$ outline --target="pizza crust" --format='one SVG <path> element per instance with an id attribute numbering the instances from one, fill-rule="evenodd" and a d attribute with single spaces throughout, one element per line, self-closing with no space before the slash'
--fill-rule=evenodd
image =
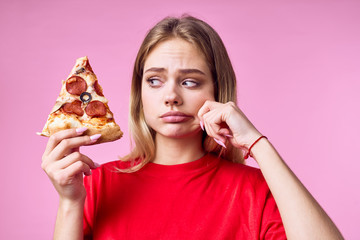
<path id="1" fill-rule="evenodd" d="M 102 128 L 98 129 L 94 128 L 89 128 L 85 131 L 83 135 L 87 135 L 90 136 L 96 134 L 101 134 L 101 137 L 97 140 L 95 144 L 96 144 L 113 141 L 120 139 L 123 135 L 123 133 L 118 125 L 110 126 L 112 125 L 107 125 Z M 71 125 L 68 125 L 64 128 L 53 127 L 49 133 L 42 132 L 37 134 L 41 136 L 49 137 L 53 134 L 60 131 L 73 128 Z"/>
<path id="2" fill-rule="evenodd" d="M 43 136 L 49 137 L 55 133 L 62 130 L 74 128 L 87 127 L 88 129 L 82 134 L 90 136 L 96 134 L 101 134 L 101 137 L 97 140 L 96 144 L 101 143 L 113 141 L 120 139 L 122 137 L 123 133 L 118 125 L 114 121 L 110 121 L 105 123 L 101 125 L 95 123 L 96 121 L 101 123 L 101 119 L 93 119 L 87 122 L 81 123 L 76 117 L 63 115 L 64 114 L 55 114 L 53 113 L 49 115 L 49 118 L 42 132 L 36 134 Z"/>
<path id="3" fill-rule="evenodd" d="M 121 138 L 123 134 L 118 125 L 112 125 L 114 126 L 109 125 L 99 129 L 92 128 L 88 128 L 88 129 L 85 133 L 85 134 L 90 136 L 96 134 L 101 134 L 101 136 L 96 142 L 97 144 L 100 143 L 108 142 L 117 140 Z"/>

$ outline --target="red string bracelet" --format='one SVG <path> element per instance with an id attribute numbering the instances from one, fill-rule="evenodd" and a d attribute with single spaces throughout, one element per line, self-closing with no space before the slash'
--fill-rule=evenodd
<path id="1" fill-rule="evenodd" d="M 247 159 L 251 154 L 251 150 L 254 145 L 261 139 L 264 138 L 269 139 L 265 136 L 262 136 L 260 137 L 252 144 L 248 150 L 247 154 L 244 156 L 244 159 Z"/>

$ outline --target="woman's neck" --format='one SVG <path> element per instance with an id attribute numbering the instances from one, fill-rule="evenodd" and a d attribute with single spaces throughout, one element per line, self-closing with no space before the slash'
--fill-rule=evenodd
<path id="1" fill-rule="evenodd" d="M 166 165 L 173 165 L 177 164 L 186 163 L 196 160 L 202 157 L 205 153 L 202 147 L 202 137 L 201 132 L 195 136 L 190 137 L 186 138 L 171 138 L 165 137 L 159 134 L 157 134 L 155 138 L 156 148 L 155 158 L 152 162 L 159 164 Z"/>

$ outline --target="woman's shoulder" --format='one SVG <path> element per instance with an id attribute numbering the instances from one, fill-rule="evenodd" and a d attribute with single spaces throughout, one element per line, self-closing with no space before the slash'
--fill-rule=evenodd
<path id="1" fill-rule="evenodd" d="M 117 168 L 115 169 L 122 170 L 127 169 L 133 166 L 138 164 L 140 162 L 136 159 L 134 159 L 125 161 L 121 159 L 116 160 L 110 161 L 101 165 L 102 168 L 106 170 L 112 169 Z"/>
<path id="2" fill-rule="evenodd" d="M 253 184 L 264 184 L 265 180 L 260 169 L 255 167 L 240 163 L 236 163 L 229 160 L 223 159 L 222 158 L 219 165 L 219 169 L 218 171 L 226 175 L 233 179 L 243 183 L 246 182 Z"/>
<path id="3" fill-rule="evenodd" d="M 240 172 L 246 172 L 250 174 L 257 174 L 261 173 L 260 169 L 249 165 L 247 165 L 244 163 L 239 163 L 231 161 L 231 159 L 220 158 L 220 164 L 222 168 L 229 170 Z M 211 157 L 215 158 L 217 156 L 211 155 Z"/>

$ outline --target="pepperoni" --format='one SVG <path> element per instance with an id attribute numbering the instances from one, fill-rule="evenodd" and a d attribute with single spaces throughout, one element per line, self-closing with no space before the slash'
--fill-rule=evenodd
<path id="1" fill-rule="evenodd" d="M 63 110 L 67 113 L 73 113 L 72 110 L 71 104 L 72 105 L 71 103 L 67 103 L 63 105 Z"/>
<path id="2" fill-rule="evenodd" d="M 95 101 L 90 102 L 86 108 L 85 109 L 86 112 L 88 116 L 94 117 L 98 117 L 105 116 L 107 112 L 105 104 L 100 101 L 95 100 Z"/>
<path id="3" fill-rule="evenodd" d="M 71 113 L 69 114 L 73 113 L 79 116 L 83 116 L 84 112 L 81 106 L 82 102 L 78 100 L 75 100 L 75 101 L 71 103 L 67 103 L 63 105 L 63 110 L 67 113 Z"/>
<path id="4" fill-rule="evenodd" d="M 104 96 L 103 93 L 102 87 L 98 84 L 98 81 L 95 81 L 94 86 L 95 92 L 100 96 Z"/>
<path id="5" fill-rule="evenodd" d="M 82 92 L 86 91 L 87 87 L 86 81 L 82 78 L 78 76 L 73 76 L 69 78 L 66 83 L 66 89 L 70 94 L 77 95 L 81 95 Z"/>

